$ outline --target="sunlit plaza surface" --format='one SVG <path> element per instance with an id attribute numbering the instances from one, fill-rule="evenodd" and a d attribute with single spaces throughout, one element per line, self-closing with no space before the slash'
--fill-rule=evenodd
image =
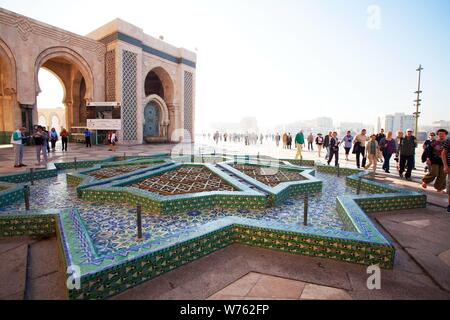
<path id="1" fill-rule="evenodd" d="M 393 270 L 382 270 L 383 290 L 368 290 L 366 284 L 366 268 L 362 266 L 320 258 L 295 255 L 235 244 L 148 281 L 111 298 L 116 299 L 337 299 L 433 299 L 448 299 L 449 284 L 447 275 L 450 271 L 448 236 L 444 226 L 450 226 L 450 220 L 444 208 L 429 204 L 427 208 L 385 213 L 380 212 L 369 215 L 371 220 L 395 247 L 396 255 Z M 81 170 L 71 169 L 59 172 L 56 177 L 36 181 L 31 188 L 31 212 L 44 208 L 60 209 L 76 207 L 96 248 L 98 262 L 116 256 L 125 256 L 142 245 L 136 240 L 135 209 L 132 205 L 86 201 L 77 197 L 75 187 L 67 185 L 66 174 Z M 1 264 L 8 276 L 2 278 L 2 298 L 39 299 L 66 299 L 65 271 L 60 262 L 56 239 L 16 238 L 3 238 L 0 245 L 2 261 L 16 261 L 11 264 Z M 275 208 L 260 210 L 223 209 L 195 210 L 168 216 L 143 215 L 143 236 L 154 245 L 172 241 L 182 234 L 227 216 L 245 217 L 275 223 L 302 225 L 304 197 L 291 197 Z M 315 176 L 323 182 L 323 191 L 309 199 L 309 225 L 314 228 L 345 230 L 345 226 L 335 211 L 335 200 L 337 196 L 355 194 L 356 190 L 345 186 L 345 177 L 318 172 Z M 75 156 L 80 160 L 103 159 L 107 156 L 132 156 L 170 153 L 177 145 L 129 146 L 119 146 L 116 152 L 108 151 L 107 146 L 97 146 L 87 150 L 82 144 L 70 144 L 67 153 L 55 152 L 50 161 L 72 161 Z M 293 159 L 294 150 L 277 149 L 271 142 L 258 146 L 248 147 L 240 145 L 217 144 L 202 138 L 191 148 L 198 153 L 215 151 L 217 155 L 251 154 L 262 157 L 273 156 L 283 159 Z M 0 208 L 1 216 L 25 210 L 23 200 Z M 11 167 L 7 148 L 1 148 L 3 174 L 20 171 Z M 399 182 L 394 177 L 378 174 L 376 178 L 386 183 Z M 306 151 L 303 159 L 320 161 L 315 153 Z M 102 179 L 110 178 L 111 170 L 102 169 L 103 175 L 92 175 Z M 26 153 L 30 163 L 34 161 L 32 147 Z M 142 169 L 139 165 L 126 170 Z"/>

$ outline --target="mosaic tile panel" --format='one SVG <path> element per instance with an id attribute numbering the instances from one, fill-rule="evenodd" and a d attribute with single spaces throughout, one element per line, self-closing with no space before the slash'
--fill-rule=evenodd
<path id="1" fill-rule="evenodd" d="M 115 83 L 116 79 L 116 53 L 114 49 L 113 50 L 107 51 L 106 54 L 105 64 L 106 72 L 106 101 L 111 102 L 115 102 L 116 100 L 116 87 Z"/>
<path id="2" fill-rule="evenodd" d="M 233 164 L 232 166 L 246 175 L 263 183 L 266 185 L 273 187 L 277 186 L 281 183 L 284 182 L 299 181 L 306 180 L 306 178 L 300 175 L 298 171 L 294 171 L 282 168 L 278 168 L 261 166 L 257 166 L 249 164 Z"/>
<path id="3" fill-rule="evenodd" d="M 191 140 L 194 140 L 194 112 L 193 82 L 193 73 L 186 71 L 184 73 L 184 128 L 189 132 Z"/>
<path id="4" fill-rule="evenodd" d="M 186 165 L 181 167 L 141 181 L 130 186 L 162 195 L 172 195 L 194 193 L 212 191 L 235 191 L 236 189 L 204 166 L 188 166 Z"/>
<path id="5" fill-rule="evenodd" d="M 123 50 L 122 53 L 122 113 L 123 139 L 126 141 L 136 141 L 137 139 L 137 74 L 137 54 L 129 51 Z"/>

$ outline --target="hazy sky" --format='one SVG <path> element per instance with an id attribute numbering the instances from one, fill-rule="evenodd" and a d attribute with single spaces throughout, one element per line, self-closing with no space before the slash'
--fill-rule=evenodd
<path id="1" fill-rule="evenodd" d="M 450 1 L 389 0 L 383 1 L 347 0 L 343 1 L 333 0 L 281 0 L 265 1 L 257 0 L 223 0 L 106 1 L 52 1 L 0 0 L 0 6 L 79 34 L 86 34 L 114 18 L 119 17 L 142 28 L 147 33 L 156 37 L 164 35 L 166 42 L 192 50 L 198 48 L 196 108 L 197 128 L 201 129 L 213 121 L 239 121 L 241 117 L 256 115 L 262 127 L 329 115 L 336 121 L 354 121 L 375 124 L 377 116 L 395 112 L 413 113 L 414 94 L 417 84 L 417 68 L 420 63 L 424 66 L 422 124 L 428 124 L 435 120 L 450 118 Z"/>

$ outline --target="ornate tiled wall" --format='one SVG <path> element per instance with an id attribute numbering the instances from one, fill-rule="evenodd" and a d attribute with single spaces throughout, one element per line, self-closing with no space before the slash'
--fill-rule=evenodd
<path id="1" fill-rule="evenodd" d="M 123 137 L 125 141 L 137 141 L 137 54 L 129 51 L 123 50 L 122 53 L 122 115 Z"/>
<path id="2" fill-rule="evenodd" d="M 113 48 L 113 50 L 107 51 L 106 54 L 105 66 L 106 70 L 106 101 L 111 102 L 115 102 L 116 100 L 116 87 L 115 83 L 116 79 L 116 52 Z"/>
<path id="3" fill-rule="evenodd" d="M 0 236 L 3 237 L 26 236 L 47 235 L 53 235 L 56 231 L 56 227 L 55 223 L 57 219 L 55 215 L 26 214 L 25 214 L 16 215 L 0 215 Z"/>
<path id="4" fill-rule="evenodd" d="M 190 138 L 194 141 L 193 122 L 194 113 L 193 94 L 193 73 L 186 71 L 184 73 L 184 128 L 191 134 Z"/>

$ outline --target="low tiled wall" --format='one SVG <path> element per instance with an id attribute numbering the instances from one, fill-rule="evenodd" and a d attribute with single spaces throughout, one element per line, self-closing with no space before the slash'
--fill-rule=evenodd
<path id="1" fill-rule="evenodd" d="M 38 169 L 33 171 L 33 173 L 30 173 L 30 171 L 19 173 L 4 175 L 0 175 L 0 181 L 2 181 L 10 183 L 20 183 L 27 182 L 31 181 L 31 179 L 35 180 L 39 180 L 57 176 L 57 170 L 53 164 L 49 164 L 47 169 Z"/>
<path id="2" fill-rule="evenodd" d="M 15 184 L 0 182 L 0 187 L 4 188 L 4 189 L 0 191 L 0 207 L 5 206 L 20 200 L 23 199 L 24 195 L 24 189 L 22 184 Z"/>
<path id="3" fill-rule="evenodd" d="M 54 235 L 56 232 L 56 215 L 25 214 L 20 214 L 16 215 L 0 215 L 0 236 L 3 237 L 26 236 L 49 235 Z"/>

